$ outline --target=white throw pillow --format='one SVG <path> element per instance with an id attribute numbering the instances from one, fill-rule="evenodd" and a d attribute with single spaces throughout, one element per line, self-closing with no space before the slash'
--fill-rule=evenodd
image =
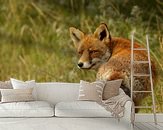
<path id="1" fill-rule="evenodd" d="M 29 88 L 25 89 L 0 89 L 2 97 L 1 101 L 2 103 L 15 102 L 22 102 L 29 101 L 33 101 L 34 99 L 32 95 L 33 88 Z"/>
<path id="2" fill-rule="evenodd" d="M 106 83 L 107 82 L 102 80 L 100 81 L 96 81 L 91 83 L 86 81 L 81 80 L 80 82 L 79 95 L 78 100 L 84 101 L 88 100 L 86 101 L 101 101 L 102 99 L 102 95 L 103 89 Z"/>
<path id="3" fill-rule="evenodd" d="M 0 89 L 12 89 L 13 88 L 11 82 L 12 81 L 4 81 L 6 82 L 0 81 Z M 1 90 L 0 92 L 0 102 L 1 100 Z"/>
<path id="4" fill-rule="evenodd" d="M 10 78 L 12 86 L 13 86 L 13 89 L 20 89 L 33 88 L 33 90 L 32 94 L 34 98 L 34 100 L 37 100 L 37 93 L 36 88 L 36 84 L 35 80 L 25 81 L 18 80 L 13 78 Z"/>

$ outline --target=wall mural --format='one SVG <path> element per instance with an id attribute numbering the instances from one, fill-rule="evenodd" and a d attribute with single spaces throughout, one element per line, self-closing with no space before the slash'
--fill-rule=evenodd
<path id="1" fill-rule="evenodd" d="M 140 2 L 140 0 L 129 1 L 109 0 L 111 1 L 103 0 L 100 1 L 96 0 L 92 1 L 86 0 L 79 1 L 75 0 L 48 0 L 44 1 L 32 0 L 7 0 L 3 1 L 0 1 L 0 80 L 5 81 L 11 78 L 16 78 L 22 80 L 27 80 L 34 79 L 38 82 L 75 82 L 79 83 L 80 80 L 93 81 L 97 79 L 108 79 L 110 80 L 120 78 L 124 79 L 122 87 L 129 95 L 130 71 L 129 57 L 130 51 L 127 50 L 130 46 L 131 33 L 134 32 L 135 36 L 136 46 L 146 46 L 146 42 L 145 35 L 149 33 L 150 52 L 152 60 L 152 64 L 156 102 L 156 109 L 158 113 L 163 112 L 163 84 L 163 32 L 162 19 L 161 2 L 153 0 L 144 0 Z M 135 89 L 148 90 L 149 86 L 149 79 L 145 78 L 134 79 L 138 87 Z M 136 103 L 140 104 L 151 105 L 151 98 L 148 94 L 147 96 L 138 95 L 134 98 Z M 122 51 L 117 47 L 117 51 L 106 48 L 106 44 L 110 49 L 113 46 L 111 41 L 115 41 L 121 43 L 119 47 L 125 49 Z M 148 72 L 148 66 L 146 65 L 138 65 L 136 71 Z M 145 52 L 136 53 L 136 59 L 141 59 L 145 60 L 147 58 Z M 144 109 L 139 112 L 151 112 L 150 110 Z M 103 63 L 110 63 L 106 65 Z"/>

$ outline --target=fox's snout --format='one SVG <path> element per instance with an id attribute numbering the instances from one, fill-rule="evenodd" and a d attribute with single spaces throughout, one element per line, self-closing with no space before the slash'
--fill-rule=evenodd
<path id="1" fill-rule="evenodd" d="M 91 67 L 91 64 L 88 62 L 78 62 L 78 67 L 81 68 L 86 68 L 84 69 L 89 68 Z"/>
<path id="2" fill-rule="evenodd" d="M 77 66 L 79 67 L 77 68 L 85 69 L 89 69 L 93 67 L 96 63 L 94 61 L 94 63 L 91 61 L 87 61 L 83 62 L 79 60 Z"/>
<path id="3" fill-rule="evenodd" d="M 82 51 L 80 47 L 79 46 L 80 49 L 78 51 L 80 57 L 79 58 L 77 66 L 78 64 L 78 68 L 84 69 L 88 69 L 88 68 L 92 67 L 92 61 L 93 59 L 89 50 L 88 49 L 84 50 L 82 48 Z"/>
<path id="4" fill-rule="evenodd" d="M 99 62 L 99 59 L 97 58 L 91 56 L 93 56 L 93 52 L 89 51 L 87 49 L 81 52 L 80 51 L 77 53 L 81 53 L 79 54 L 80 56 L 78 62 L 77 66 L 78 64 L 78 68 L 83 69 L 90 69 L 91 68 L 96 64 L 97 60 L 98 59 Z"/>

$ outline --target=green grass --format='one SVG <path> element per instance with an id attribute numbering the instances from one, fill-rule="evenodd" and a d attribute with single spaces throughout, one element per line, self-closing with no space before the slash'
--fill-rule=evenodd
<path id="1" fill-rule="evenodd" d="M 127 18 L 124 18 L 117 7 L 119 6 L 114 6 L 113 16 L 109 14 L 102 5 L 102 2 L 96 11 L 96 0 L 92 7 L 85 9 L 83 4 L 84 0 L 80 1 L 79 3 L 74 0 L 70 0 L 65 4 L 61 4 L 51 0 L 45 1 L 44 2 L 33 0 L 0 0 L 0 80 L 8 80 L 12 77 L 24 80 L 34 79 L 38 82 L 49 82 L 53 81 L 68 82 L 79 82 L 81 79 L 90 81 L 94 81 L 96 72 L 79 70 L 76 65 L 77 59 L 75 48 L 69 36 L 69 26 L 76 26 L 86 32 L 92 33 L 101 22 L 106 22 L 109 26 L 112 36 L 116 36 L 130 38 L 131 32 L 136 31 L 136 40 L 143 44 L 145 40 L 145 34 L 148 32 L 150 36 L 150 40 L 151 54 L 156 62 L 158 75 L 158 81 L 156 85 L 155 90 L 157 105 L 157 112 L 163 112 L 163 97 L 162 99 L 163 91 L 163 49 L 159 48 L 161 43 L 159 39 L 162 35 L 160 21 L 160 17 L 157 18 L 157 25 L 152 26 L 153 21 L 149 18 L 145 23 L 140 16 L 135 16 Z M 143 104 L 151 104 L 151 100 L 148 96 L 143 102 Z"/>

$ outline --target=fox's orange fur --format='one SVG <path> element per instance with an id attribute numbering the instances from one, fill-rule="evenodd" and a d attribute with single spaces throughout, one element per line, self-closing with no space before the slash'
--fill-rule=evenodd
<path id="1" fill-rule="evenodd" d="M 97 71 L 97 79 L 108 80 L 121 79 L 122 77 L 123 81 L 121 87 L 126 93 L 126 94 L 130 95 L 130 64 L 131 48 L 131 44 L 130 40 L 123 38 L 121 38 L 111 37 L 110 33 L 106 25 L 107 24 L 101 24 L 96 30 L 94 34 L 88 35 L 77 29 L 72 27 L 70 29 L 70 35 L 72 39 L 76 46 L 78 52 L 80 56 L 78 64 L 78 67 L 82 69 L 96 69 Z M 140 91 L 141 90 L 150 90 L 150 84 L 149 77 L 135 77 L 134 80 L 134 90 Z M 137 73 L 142 73 L 146 74 L 149 73 L 149 68 L 148 64 L 135 64 L 134 67 L 134 72 Z M 134 51 L 134 60 L 139 61 L 144 60 L 142 61 L 148 60 L 147 56 L 147 52 L 143 51 Z M 140 93 L 136 93 L 134 96 L 134 101 L 137 106 L 140 102 L 145 96 L 144 94 Z M 153 76 L 155 79 L 155 74 L 154 65 L 152 62 L 152 66 Z M 134 44 L 134 48 L 138 48 L 142 46 L 135 42 Z"/>

